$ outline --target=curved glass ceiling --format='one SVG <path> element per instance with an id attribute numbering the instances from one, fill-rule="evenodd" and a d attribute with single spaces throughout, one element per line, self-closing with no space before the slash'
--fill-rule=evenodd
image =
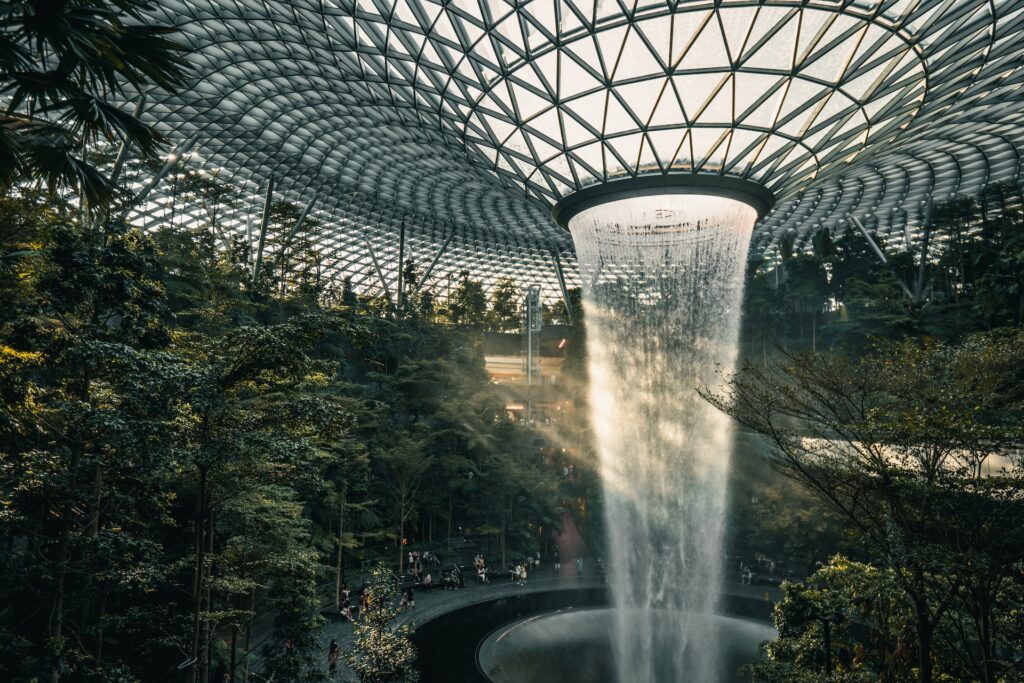
<path id="1" fill-rule="evenodd" d="M 549 205 L 580 188 L 622 177 L 671 173 L 721 174 L 750 179 L 771 188 L 780 201 L 755 229 L 754 250 L 769 250 L 776 236 L 793 229 L 803 239 L 820 227 L 841 228 L 852 214 L 871 221 L 883 237 L 914 238 L 930 199 L 972 192 L 993 181 L 1020 179 L 1024 130 L 1023 5 L 1017 0 L 864 0 L 623 2 L 615 0 L 455 0 L 439 3 L 426 0 L 163 0 L 154 14 L 181 27 L 191 45 L 197 76 L 191 89 L 150 104 L 147 115 L 180 141 L 196 136 L 196 153 L 209 168 L 222 168 L 257 187 L 273 173 L 282 194 L 303 205 L 312 199 L 336 266 L 370 279 L 365 246 L 389 249 L 402 219 L 426 254 L 453 234 L 451 268 L 506 270 L 555 290 L 552 254 L 571 251 L 571 241 L 549 218 Z"/>

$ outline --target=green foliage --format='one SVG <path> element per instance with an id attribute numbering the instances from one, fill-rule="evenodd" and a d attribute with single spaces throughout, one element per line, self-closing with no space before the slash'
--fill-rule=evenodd
<path id="1" fill-rule="evenodd" d="M 126 83 L 141 92 L 153 87 L 173 89 L 184 83 L 185 75 L 173 27 L 152 23 L 144 13 L 149 3 L 139 0 L 59 0 L 55 2 L 34 2 L 25 0 L 5 5 L 0 56 L 0 84 L 8 97 L 0 128 L 0 187 L 7 188 L 24 181 L 42 181 L 53 191 L 70 186 L 93 207 L 106 207 L 115 193 L 108 177 L 81 152 L 86 146 L 127 140 L 142 157 L 155 158 L 163 139 L 153 130 L 109 100 L 124 93 Z"/>
<path id="2" fill-rule="evenodd" d="M 416 653 L 411 641 L 412 627 L 407 624 L 393 628 L 390 624 L 398 614 L 396 599 L 398 592 L 398 583 L 388 568 L 381 563 L 371 571 L 369 584 L 367 588 L 367 608 L 361 611 L 359 622 L 355 625 L 355 635 L 352 649 L 345 658 L 363 683 L 415 683 L 419 678 L 414 666 Z"/>
<path id="3" fill-rule="evenodd" d="M 830 662 L 833 666 L 831 680 L 854 682 L 881 681 L 889 683 L 914 680 L 914 651 L 913 614 L 892 571 L 851 561 L 838 555 L 802 583 L 783 583 L 783 598 L 773 608 L 773 619 L 780 636 L 764 645 L 766 660 L 748 667 L 754 681 L 787 682 L 829 680 L 826 671 L 824 631 L 827 620 L 829 629 Z"/>
<path id="4" fill-rule="evenodd" d="M 0 347 L 0 524 L 9 542 L 0 549 L 0 679 L 23 683 L 43 675 L 53 681 L 141 680 L 182 674 L 194 682 L 219 665 L 294 681 L 320 679 L 319 608 L 339 598 L 352 573 L 384 556 L 397 569 L 401 535 L 444 552 L 444 539 L 462 529 L 498 529 L 508 552 L 535 552 L 542 532 L 557 526 L 562 492 L 528 430 L 504 417 L 505 396 L 489 383 L 480 346 L 480 330 L 493 324 L 480 285 L 464 277 L 462 323 L 454 326 L 422 298 L 398 312 L 343 289 L 336 308 L 302 280 L 301 230 L 287 247 L 295 207 L 279 205 L 260 283 L 251 282 L 251 253 L 237 241 L 223 239 L 221 217 L 237 196 L 214 177 L 181 172 L 176 200 L 198 204 L 210 219 L 204 229 L 185 231 L 170 223 L 147 235 L 115 221 L 83 221 L 81 212 L 30 193 L 0 197 Z M 327 575 L 333 580 L 333 596 L 321 588 Z"/>
<path id="5" fill-rule="evenodd" d="M 934 337 L 954 340 L 972 332 L 1020 324 L 1024 319 L 1024 206 L 1019 187 L 1012 184 L 993 184 L 974 197 L 956 197 L 933 208 L 928 217 L 923 217 L 918 239 L 910 245 L 890 230 L 885 240 L 873 220 L 867 223 L 873 241 L 886 253 L 883 263 L 860 230 L 849 229 L 836 236 L 819 229 L 805 245 L 794 245 L 792 234 L 780 240 L 780 259 L 755 264 L 748 275 L 745 315 L 746 339 L 761 346 L 759 355 L 766 358 L 768 345 L 813 349 L 831 347 L 858 348 L 873 338 Z"/>
<path id="6" fill-rule="evenodd" d="M 766 438 L 774 448 L 780 470 L 810 490 L 846 520 L 869 558 L 890 571 L 912 609 L 920 681 L 932 680 L 932 667 L 993 683 L 1008 670 L 1019 672 L 1018 654 L 1002 655 L 995 625 L 1008 614 L 1000 606 L 1018 573 L 1024 545 L 1024 472 L 1018 449 L 1024 434 L 1021 397 L 1024 331 L 1018 329 L 970 337 L 961 344 L 905 342 L 882 343 L 860 359 L 837 354 L 786 354 L 784 360 L 764 367 L 749 365 L 729 379 L 724 391 L 704 393 L 706 397 L 741 423 Z M 935 651 L 939 637 L 950 661 Z"/>
<path id="7" fill-rule="evenodd" d="M 520 307 L 520 301 L 522 297 L 522 292 L 512 279 L 506 278 L 498 281 L 494 286 L 491 293 L 491 314 L 492 324 L 495 329 L 502 332 L 518 330 L 521 324 Z"/>

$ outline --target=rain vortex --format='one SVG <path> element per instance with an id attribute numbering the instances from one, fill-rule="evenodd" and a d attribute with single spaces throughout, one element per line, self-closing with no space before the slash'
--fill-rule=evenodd
<path id="1" fill-rule="evenodd" d="M 717 608 L 721 586 L 726 482 L 733 436 L 729 421 L 696 394 L 697 386 L 712 385 L 736 364 L 745 257 L 756 213 L 745 204 L 728 199 L 697 195 L 663 195 L 620 200 L 587 209 L 569 221 L 581 269 L 590 360 L 591 410 L 604 488 L 609 547 L 608 565 L 615 608 L 615 657 L 619 681 L 712 683 L 722 679 L 713 614 Z"/>

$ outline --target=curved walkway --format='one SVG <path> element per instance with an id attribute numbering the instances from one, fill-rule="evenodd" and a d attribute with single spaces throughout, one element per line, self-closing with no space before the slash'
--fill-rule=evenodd
<path id="1" fill-rule="evenodd" d="M 556 575 L 550 567 L 534 577 L 529 578 L 524 586 L 518 586 L 512 580 L 500 579 L 482 585 L 474 581 L 467 583 L 465 588 L 454 591 L 437 588 L 427 591 L 416 591 L 416 609 L 401 613 L 393 623 L 397 626 L 407 624 L 416 625 L 463 607 L 487 601 L 529 592 L 540 592 L 572 588 L 590 588 L 603 586 L 603 581 L 594 575 L 587 576 L 585 571 L 583 577 Z M 351 650 L 353 638 L 353 625 L 341 618 L 332 616 L 324 629 L 323 648 L 325 667 L 328 644 L 332 638 L 337 639 L 343 653 Z M 333 680 L 349 683 L 358 683 L 358 677 L 341 661 Z"/>

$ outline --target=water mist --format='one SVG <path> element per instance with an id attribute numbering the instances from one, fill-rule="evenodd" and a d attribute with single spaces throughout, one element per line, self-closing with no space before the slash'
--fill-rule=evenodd
<path id="1" fill-rule="evenodd" d="M 701 399 L 695 388 L 720 380 L 719 371 L 731 371 L 736 363 L 744 271 L 749 238 L 758 214 L 748 204 L 720 197 L 679 194 L 621 199 L 585 209 L 570 220 L 582 279 L 589 351 L 592 417 L 604 486 L 609 543 L 608 567 L 616 611 L 615 656 L 619 682 L 714 683 L 722 678 L 714 622 L 709 617 L 717 609 L 721 585 L 726 484 L 733 435 L 728 419 Z"/>

